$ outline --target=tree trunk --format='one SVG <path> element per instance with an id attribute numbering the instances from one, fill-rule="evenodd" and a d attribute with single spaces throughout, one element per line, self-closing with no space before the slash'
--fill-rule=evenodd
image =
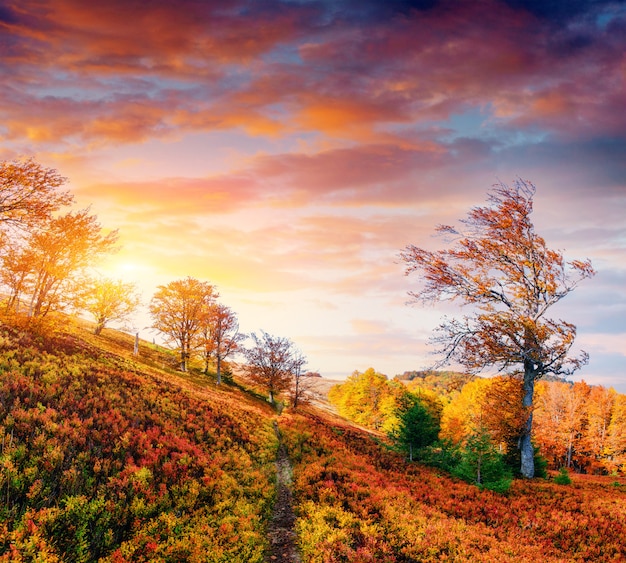
<path id="1" fill-rule="evenodd" d="M 293 396 L 293 407 L 295 410 L 298 406 L 300 391 L 299 386 L 300 388 L 300 376 L 296 376 L 295 379 L 295 384 Z"/>
<path id="2" fill-rule="evenodd" d="M 218 353 L 216 356 L 216 361 L 217 381 L 217 385 L 221 385 L 221 355 Z"/>
<path id="3" fill-rule="evenodd" d="M 95 328 L 94 330 L 94 334 L 98 336 L 100 335 L 103 329 L 105 324 L 105 320 L 101 317 L 97 319 L 97 323 Z"/>
<path id="4" fill-rule="evenodd" d="M 534 388 L 535 380 L 535 372 L 530 365 L 525 365 L 523 385 L 524 396 L 523 397 L 523 405 L 528 412 L 528 417 L 522 431 L 520 438 L 521 464 L 521 473 L 524 478 L 533 478 L 535 473 L 534 462 L 534 449 L 532 443 L 532 428 Z"/>
<path id="5" fill-rule="evenodd" d="M 573 437 L 570 435 L 568 442 L 568 444 L 566 454 L 566 466 L 568 469 L 571 468 L 572 459 L 573 451 Z"/>
<path id="6" fill-rule="evenodd" d="M 13 310 L 17 313 L 17 309 L 18 309 L 17 305 L 19 304 L 19 295 L 17 292 L 13 292 L 7 302 L 6 310 L 7 314 Z"/>

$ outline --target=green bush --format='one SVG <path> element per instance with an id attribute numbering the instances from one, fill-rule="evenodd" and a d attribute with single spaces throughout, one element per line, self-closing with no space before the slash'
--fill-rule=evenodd
<path id="1" fill-rule="evenodd" d="M 559 471 L 559 472 L 554 478 L 554 482 L 560 485 L 569 485 L 572 481 L 567 468 L 563 467 Z"/>
<path id="2" fill-rule="evenodd" d="M 461 453 L 460 448 L 448 440 L 441 440 L 433 444 L 418 451 L 417 458 L 422 463 L 450 472 L 458 465 L 461 459 Z"/>
<path id="3" fill-rule="evenodd" d="M 505 463 L 504 456 L 493 446 L 489 433 L 481 430 L 469 437 L 461 453 L 458 465 L 452 469 L 452 474 L 468 482 L 473 483 L 480 487 L 501 493 L 508 491 L 512 480 L 511 472 Z"/>
<path id="4" fill-rule="evenodd" d="M 548 463 L 546 459 L 539 454 L 539 448 L 535 446 L 534 451 L 534 457 L 535 477 L 540 478 L 544 478 L 544 479 L 548 477 L 547 471 L 547 467 Z"/>

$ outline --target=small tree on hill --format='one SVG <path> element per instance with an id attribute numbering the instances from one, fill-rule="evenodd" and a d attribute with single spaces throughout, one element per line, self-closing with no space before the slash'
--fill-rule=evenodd
<path id="1" fill-rule="evenodd" d="M 409 455 L 409 460 L 413 461 L 414 455 L 424 448 L 433 444 L 438 438 L 440 428 L 439 421 L 435 415 L 416 397 L 412 395 L 406 401 L 407 404 L 401 409 L 398 416 L 399 420 L 399 424 L 391 433 L 391 438 L 399 447 L 403 451 Z"/>
<path id="2" fill-rule="evenodd" d="M 217 385 L 222 383 L 222 367 L 224 360 L 238 351 L 241 343 L 246 336 L 239 332 L 239 324 L 236 313 L 230 308 L 222 304 L 214 304 L 203 318 L 200 334 L 201 352 L 205 363 L 204 372 L 208 373 L 209 361 L 215 357 Z"/>
<path id="3" fill-rule="evenodd" d="M 504 457 L 496 448 L 489 433 L 484 428 L 480 428 L 467 438 L 461 451 L 459 463 L 451 470 L 454 475 L 466 481 L 497 492 L 505 492 L 509 489 L 511 481 L 511 473 L 505 462 Z"/>
<path id="4" fill-rule="evenodd" d="M 441 225 L 436 231 L 453 239 L 451 248 L 433 252 L 411 245 L 401 253 L 408 274 L 418 272 L 422 274 L 423 288 L 409 294 L 418 302 L 437 302 L 441 300 L 455 300 L 472 307 L 472 311 L 461 319 L 444 319 L 434 340 L 443 356 L 442 363 L 455 361 L 476 373 L 490 366 L 522 378 L 524 391 L 522 403 L 528 414 L 519 439 L 521 454 L 521 474 L 529 479 L 534 476 L 534 451 L 531 441 L 534 382 L 547 373 L 569 375 L 586 363 L 588 358 L 584 351 L 578 358 L 567 356 L 577 334 L 574 324 L 546 317 L 548 310 L 572 291 L 580 281 L 595 275 L 589 260 L 565 262 L 561 253 L 548 248 L 543 238 L 536 234 L 531 218 L 535 188 L 531 183 L 519 180 L 512 186 L 497 184 L 489 195 L 489 206 L 473 208 L 462 222 L 463 230 Z"/>
<path id="5" fill-rule="evenodd" d="M 96 322 L 94 333 L 99 336 L 108 323 L 126 321 L 139 305 L 140 301 L 135 284 L 105 278 L 92 280 L 85 285 L 84 292 L 80 299 L 80 307 L 91 314 L 95 318 Z"/>
<path id="6" fill-rule="evenodd" d="M 310 372 L 305 372 L 304 369 L 307 363 L 306 357 L 299 352 L 295 352 L 293 356 L 292 378 L 291 391 L 291 403 L 294 409 L 309 399 L 314 376 L 312 377 Z"/>
<path id="7" fill-rule="evenodd" d="M 260 336 L 255 333 L 251 333 L 252 346 L 245 349 L 244 354 L 248 364 L 244 368 L 251 380 L 260 385 L 267 391 L 269 403 L 274 404 L 276 395 L 291 387 L 294 370 L 302 368 L 300 362 L 302 357 L 295 348 L 291 340 L 285 337 L 277 337 L 262 331 Z"/>

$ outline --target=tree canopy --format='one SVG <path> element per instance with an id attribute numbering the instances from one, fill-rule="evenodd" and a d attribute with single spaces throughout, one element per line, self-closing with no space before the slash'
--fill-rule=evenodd
<path id="1" fill-rule="evenodd" d="M 404 385 L 397 380 L 389 380 L 386 375 L 378 372 L 373 368 L 369 368 L 363 372 L 356 371 L 346 379 L 344 383 L 333 386 L 329 392 L 329 401 L 336 406 L 340 414 L 359 424 L 387 432 L 392 432 L 399 422 L 398 413 L 403 400 L 408 393 Z"/>
<path id="2" fill-rule="evenodd" d="M 259 336 L 254 332 L 249 336 L 253 344 L 243 350 L 247 363 L 244 367 L 251 380 L 264 388 L 268 394 L 268 399 L 271 404 L 275 403 L 276 395 L 285 390 L 290 388 L 293 383 L 294 373 L 300 372 L 306 361 L 304 357 L 289 338 L 272 335 L 262 330 Z"/>
<path id="3" fill-rule="evenodd" d="M 545 374 L 569 375 L 587 362 L 587 355 L 583 352 L 577 357 L 569 355 L 577 330 L 573 324 L 546 316 L 550 308 L 574 290 L 581 280 L 594 276 L 594 271 L 589 260 L 565 261 L 561 252 L 550 249 L 543 238 L 536 233 L 531 217 L 536 189 L 532 183 L 518 179 L 513 185 L 496 184 L 488 196 L 488 205 L 472 208 L 460 228 L 444 225 L 437 227 L 438 234 L 448 237 L 451 246 L 447 249 L 431 251 L 412 245 L 407 246 L 401 254 L 407 274 L 421 273 L 422 286 L 410 294 L 415 302 L 437 302 L 447 300 L 470 306 L 470 312 L 461 318 L 444 318 L 433 339 L 442 357 L 442 363 L 457 362 L 473 373 L 489 367 L 523 378 L 523 405 L 528 411 L 527 422 L 520 437 L 522 476 L 534 476 L 533 450 L 531 440 L 534 382 Z"/>
<path id="4" fill-rule="evenodd" d="M 4 161 L 0 163 L 0 225 L 24 228 L 31 227 L 43 221 L 50 219 L 53 213 L 73 201 L 73 197 L 69 192 L 58 190 L 67 181 L 56 170 L 44 167 L 32 159 L 24 160 Z"/>
<path id="5" fill-rule="evenodd" d="M 85 286 L 84 293 L 80 299 L 79 307 L 90 313 L 97 322 L 93 332 L 98 336 L 109 322 L 116 321 L 126 321 L 139 305 L 140 301 L 135 283 L 107 278 L 91 279 Z"/>
<path id="6" fill-rule="evenodd" d="M 104 235 L 95 215 L 90 214 L 89 209 L 75 211 L 53 218 L 45 224 L 45 228 L 34 231 L 28 241 L 28 249 L 31 253 L 34 268 L 29 315 L 34 316 L 44 315 L 59 299 L 59 291 L 64 283 L 71 280 L 72 276 L 79 273 L 92 264 L 97 257 L 114 251 L 118 238 L 117 230 Z"/>
<path id="7" fill-rule="evenodd" d="M 166 285 L 159 286 L 152 299 L 149 307 L 153 320 L 153 327 L 160 331 L 171 343 L 175 344 L 180 352 L 180 367 L 183 372 L 188 371 L 188 364 L 197 341 L 197 337 L 205 319 L 210 313 L 213 305 L 218 295 L 214 286 L 207 282 L 200 281 L 191 277 L 173 281 Z"/>

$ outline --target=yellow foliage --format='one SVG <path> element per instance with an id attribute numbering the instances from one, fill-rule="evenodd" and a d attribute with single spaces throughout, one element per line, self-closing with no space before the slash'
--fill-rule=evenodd
<path id="1" fill-rule="evenodd" d="M 397 412 L 400 399 L 408 393 L 402 383 L 388 379 L 386 375 L 376 372 L 372 367 L 361 373 L 356 371 L 342 384 L 336 385 L 329 390 L 329 401 L 336 406 L 341 415 L 359 424 L 386 432 L 391 431 L 398 423 Z"/>

